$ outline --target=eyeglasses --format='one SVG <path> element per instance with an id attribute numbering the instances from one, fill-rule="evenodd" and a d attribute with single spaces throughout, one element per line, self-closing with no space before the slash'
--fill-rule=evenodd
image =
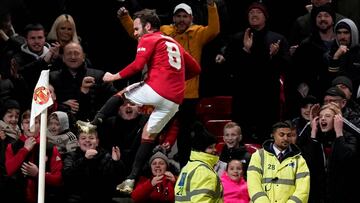
<path id="1" fill-rule="evenodd" d="M 324 104 L 328 104 L 332 102 L 338 103 L 344 100 L 345 99 L 338 98 L 340 99 L 324 99 Z"/>

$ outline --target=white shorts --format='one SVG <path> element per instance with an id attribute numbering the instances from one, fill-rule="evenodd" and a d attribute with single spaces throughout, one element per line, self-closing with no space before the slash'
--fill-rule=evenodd
<path id="1" fill-rule="evenodd" d="M 145 83 L 136 83 L 131 85 L 126 88 L 127 91 L 124 94 L 126 98 L 136 104 L 141 105 L 151 105 L 155 107 L 149 118 L 147 128 L 147 132 L 151 134 L 156 134 L 160 132 L 168 122 L 175 114 L 179 110 L 179 105 L 161 96 L 156 92 L 148 85 Z"/>

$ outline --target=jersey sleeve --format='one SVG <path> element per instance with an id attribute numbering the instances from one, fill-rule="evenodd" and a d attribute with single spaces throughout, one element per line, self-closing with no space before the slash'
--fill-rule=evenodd
<path id="1" fill-rule="evenodd" d="M 201 68 L 199 64 L 190 54 L 185 51 L 184 52 L 185 70 L 185 78 L 186 80 L 191 79 L 191 78 L 196 76 L 196 75 L 200 74 L 201 70 Z"/>
<path id="2" fill-rule="evenodd" d="M 152 54 L 154 50 L 154 41 L 152 41 L 147 38 L 143 38 L 139 43 L 137 49 L 135 60 L 118 73 L 121 77 L 122 78 L 126 78 L 131 76 L 141 71 L 144 67 L 148 61 Z"/>

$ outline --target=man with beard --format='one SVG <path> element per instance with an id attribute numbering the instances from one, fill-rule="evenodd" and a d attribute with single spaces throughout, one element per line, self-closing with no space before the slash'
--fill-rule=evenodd
<path id="1" fill-rule="evenodd" d="M 358 29 L 355 24 L 351 19 L 346 18 L 341 20 L 335 25 L 334 29 L 336 33 L 336 41 L 333 45 L 330 56 L 329 72 L 333 73 L 337 75 L 347 76 L 352 83 L 350 89 L 352 92 L 352 98 L 359 102 L 360 93 L 359 89 L 360 83 L 360 72 L 359 68 L 360 60 L 360 53 L 359 36 Z"/>
<path id="2" fill-rule="evenodd" d="M 311 12 L 313 8 L 319 7 L 325 4 L 330 3 L 335 5 L 338 3 L 337 2 L 329 0 L 311 0 L 311 4 L 306 5 L 305 8 L 307 11 L 307 13 L 303 15 L 298 17 L 292 26 L 289 38 L 290 45 L 291 45 L 293 49 L 296 49 L 301 42 L 303 40 L 308 37 L 311 33 L 312 29 L 314 29 L 314 27 L 311 22 Z M 345 17 L 337 12 L 335 16 L 336 17 L 335 22 L 337 22 Z M 308 3 L 308 1 L 305 2 Z"/>
<path id="3" fill-rule="evenodd" d="M 160 31 L 160 21 L 154 10 L 144 9 L 134 14 L 134 36 L 139 40 L 135 60 L 119 72 L 114 74 L 107 72 L 103 78 L 104 82 L 110 82 L 129 77 L 141 71 L 147 66 L 147 74 L 143 81 L 131 85 L 109 99 L 100 110 L 95 117 L 92 123 L 97 125 L 112 112 L 114 108 L 125 100 L 135 103 L 142 106 L 153 106 L 154 108 L 142 132 L 142 137 L 141 144 L 136 154 L 134 164 L 131 173 L 124 182 L 117 187 L 121 192 L 130 193 L 132 192 L 135 180 L 148 158 L 153 147 L 157 136 L 178 110 L 179 106 L 183 101 L 185 93 L 185 80 L 197 76 L 200 72 L 200 66 L 190 54 L 186 52 L 182 46 L 172 38 L 161 34 Z"/>
<path id="4" fill-rule="evenodd" d="M 314 7 L 311 12 L 312 22 L 315 28 L 310 36 L 301 42 L 301 43 L 294 53 L 292 58 L 293 66 L 293 78 L 292 78 L 294 93 L 296 89 L 302 97 L 304 97 L 309 94 L 321 99 L 324 93 L 331 83 L 331 78 L 328 71 L 329 55 L 331 47 L 335 41 L 335 34 L 333 30 L 335 19 L 335 13 L 332 9 L 330 3 L 318 7 Z"/>
<path id="5" fill-rule="evenodd" d="M 159 30 L 165 35 L 169 36 L 175 39 L 179 44 L 183 46 L 185 50 L 195 58 L 199 64 L 201 61 L 203 47 L 216 37 L 220 31 L 220 25 L 217 6 L 214 0 L 206 0 L 208 12 L 208 22 L 207 26 L 199 25 L 193 23 L 193 12 L 191 7 L 185 3 L 181 3 L 176 6 L 173 11 L 173 24 L 169 25 L 162 25 Z M 185 94 L 183 103 L 179 106 L 179 112 L 174 116 L 179 120 L 180 129 L 177 141 L 179 161 L 181 166 L 184 166 L 187 162 L 189 158 L 191 149 L 189 144 L 190 136 L 190 130 L 195 121 L 196 115 L 196 108 L 199 97 L 199 82 L 200 78 L 199 75 L 185 81 Z M 128 14 L 128 12 L 123 6 L 118 11 L 118 18 L 120 19 L 121 23 L 131 37 L 134 37 L 133 22 Z"/>

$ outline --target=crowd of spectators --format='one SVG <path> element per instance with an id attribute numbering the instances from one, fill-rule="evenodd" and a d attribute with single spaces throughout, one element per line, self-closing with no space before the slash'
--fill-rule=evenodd
<path id="1" fill-rule="evenodd" d="M 360 107 L 360 78 L 359 11 L 358 1 L 303 0 L 299 1 L 246 0 L 150 1 L 141 0 L 81 1 L 44 1 L 4 0 L 0 5 L 0 202 L 36 202 L 38 170 L 39 130 L 40 120 L 37 119 L 35 132 L 29 131 L 29 119 L 33 90 L 42 70 L 50 69 L 50 88 L 54 104 L 48 110 L 46 181 L 46 202 L 195 202 L 203 198 L 213 202 L 253 202 L 272 201 L 285 202 L 289 200 L 297 202 L 350 202 L 356 198 L 356 190 L 348 185 L 350 181 L 354 184 L 360 180 L 355 162 L 359 161 Z M 144 141 L 142 134 L 153 109 L 126 101 L 98 122 L 92 122 L 108 99 L 131 84 L 147 79 L 149 61 L 140 72 L 119 81 L 110 82 L 103 77 L 121 70 L 133 61 L 137 51 L 137 41 L 140 24 L 131 16 L 144 8 L 154 9 L 161 22 L 158 30 L 164 35 L 172 38 L 201 66 L 201 73 L 185 81 L 184 98 L 179 99 L 179 109 L 152 140 L 147 150 L 143 151 Z M 227 123 L 223 130 L 222 148 L 215 145 L 219 141 L 204 126 L 196 111 L 200 99 L 214 96 L 232 96 L 231 122 Z M 252 154 L 245 146 L 244 140 L 258 144 L 261 149 Z M 128 191 L 117 191 L 117 184 L 131 180 Z"/>

